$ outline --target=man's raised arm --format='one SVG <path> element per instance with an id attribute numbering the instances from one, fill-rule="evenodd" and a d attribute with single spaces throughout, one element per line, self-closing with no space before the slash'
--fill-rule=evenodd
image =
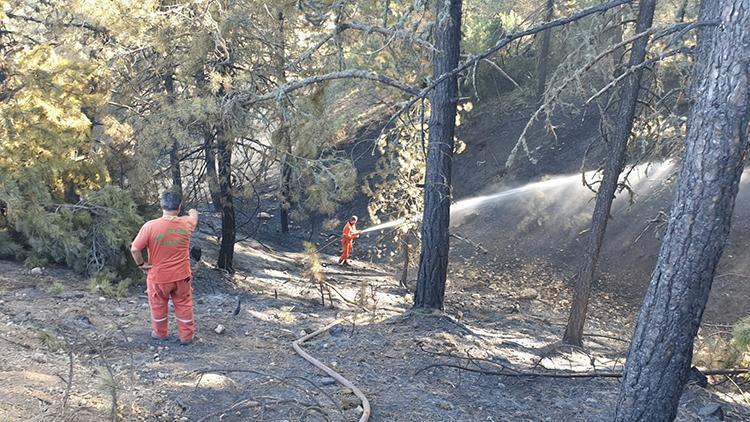
<path id="1" fill-rule="evenodd" d="M 192 225 L 193 225 L 193 228 L 197 228 L 199 217 L 199 212 L 195 209 L 191 209 L 188 211 L 188 215 Z"/>

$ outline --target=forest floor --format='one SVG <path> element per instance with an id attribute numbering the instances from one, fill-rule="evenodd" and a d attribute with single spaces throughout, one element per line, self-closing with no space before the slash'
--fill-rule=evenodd
<path id="1" fill-rule="evenodd" d="M 370 400 L 373 421 L 597 421 L 611 419 L 619 386 L 617 378 L 594 377 L 582 379 L 486 375 L 449 367 L 427 367 L 448 364 L 474 369 L 539 372 L 547 375 L 620 369 L 632 327 L 631 312 L 623 312 L 622 305 L 602 294 L 593 299 L 585 352 L 549 347 L 558 340 L 565 321 L 568 292 L 564 278 L 542 264 L 522 261 L 496 262 L 492 270 L 475 268 L 468 262 L 451 264 L 445 315 L 411 312 L 411 294 L 399 286 L 391 268 L 356 261 L 351 269 L 337 267 L 333 256 L 323 255 L 327 279 L 347 301 L 332 291 L 334 308 L 321 305 L 319 288 L 304 276 L 304 255 L 276 250 L 252 241 L 237 244 L 236 274 L 226 275 L 207 267 L 213 247 L 203 239 L 204 261 L 194 265 L 195 313 L 200 340 L 190 346 L 179 346 L 174 332 L 169 342 L 151 340 L 146 297 L 141 287 L 124 299 L 105 298 L 90 292 L 85 281 L 65 269 L 48 269 L 36 276 L 17 263 L 0 262 L 0 420 L 46 420 L 261 421 L 350 421 L 359 419 L 363 408 L 356 396 L 294 353 L 292 341 L 339 319 L 344 321 L 304 344 L 305 350 L 353 382 Z M 717 387 L 688 386 L 681 400 L 678 421 L 712 420 L 707 414 L 719 404 L 728 420 L 749 420 L 750 409 L 735 400 L 724 382 Z M 220 325 L 226 329 L 221 335 L 214 330 Z"/>

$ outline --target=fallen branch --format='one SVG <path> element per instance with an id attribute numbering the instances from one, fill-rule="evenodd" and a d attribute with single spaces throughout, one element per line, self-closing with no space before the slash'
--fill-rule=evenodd
<path id="1" fill-rule="evenodd" d="M 14 341 L 3 336 L 0 336 L 0 339 L 5 341 L 9 343 L 23 348 L 27 350 L 31 350 L 33 348 L 32 347 L 26 344 Z"/>
<path id="2" fill-rule="evenodd" d="M 443 367 L 459 369 L 475 373 L 487 375 L 493 375 L 513 377 L 534 377 L 557 378 L 594 378 L 598 377 L 607 378 L 617 378 L 622 377 L 622 372 L 600 371 L 574 372 L 552 372 L 530 371 L 489 370 L 471 368 L 453 364 L 431 364 L 417 371 L 414 375 L 418 375 L 423 372 L 430 369 Z"/>
<path id="3" fill-rule="evenodd" d="M 307 341 L 325 332 L 332 327 L 344 321 L 343 319 L 339 319 L 311 333 L 306 335 L 292 342 L 292 346 L 297 353 L 303 358 L 333 378 L 338 382 L 351 390 L 360 400 L 362 404 L 363 412 L 358 422 L 367 422 L 370 416 L 371 410 L 369 402 L 365 395 L 352 383 L 341 375 L 330 368 L 303 350 L 301 346 Z"/>
<path id="4" fill-rule="evenodd" d="M 624 375 L 622 371 L 596 371 L 574 372 L 561 372 L 521 371 L 497 370 L 488 370 L 471 368 L 462 366 L 455 364 L 431 364 L 417 371 L 415 376 L 427 370 L 434 368 L 453 368 L 486 375 L 492 375 L 514 377 L 526 377 L 531 378 L 535 377 L 552 378 L 620 378 Z M 733 368 L 731 369 L 713 369 L 701 371 L 702 374 L 708 376 L 725 376 L 746 374 L 750 373 L 750 368 Z"/>
<path id="5" fill-rule="evenodd" d="M 487 254 L 488 252 L 482 245 L 465 238 L 459 235 L 454 233 L 450 233 L 450 237 L 452 237 L 464 242 L 475 248 L 478 251 L 484 254 Z"/>
<path id="6" fill-rule="evenodd" d="M 69 366 L 68 376 L 65 381 L 66 383 L 65 390 L 62 402 L 62 406 L 61 415 L 64 419 L 66 411 L 68 406 L 68 402 L 72 386 L 74 370 L 74 359 L 72 345 L 68 340 L 68 344 Z"/>

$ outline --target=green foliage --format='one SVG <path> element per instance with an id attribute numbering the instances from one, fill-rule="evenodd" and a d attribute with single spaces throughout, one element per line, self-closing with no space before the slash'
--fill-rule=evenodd
<path id="1" fill-rule="evenodd" d="M 734 327 L 733 332 L 732 343 L 742 354 L 746 354 L 750 353 L 750 317 L 748 317 L 739 321 Z"/>
<path id="2" fill-rule="evenodd" d="M 21 259 L 25 255 L 25 251 L 22 245 L 13 239 L 6 230 L 0 230 L 0 258 L 5 259 Z"/>
<path id="3" fill-rule="evenodd" d="M 51 351 L 56 351 L 64 349 L 64 343 L 59 339 L 45 330 L 40 330 L 37 334 L 37 338 L 41 346 Z"/>
<path id="4" fill-rule="evenodd" d="M 106 183 L 108 177 L 101 158 L 101 150 L 91 142 L 91 121 L 84 111 L 94 109 L 103 103 L 105 97 L 96 91 L 96 65 L 89 61 L 64 57 L 56 53 L 50 46 L 41 45 L 16 55 L 11 65 L 14 76 L 10 82 L 10 89 L 16 90 L 11 99 L 0 103 L 0 168 L 6 175 L 19 183 L 19 188 L 41 200 L 48 195 L 60 197 L 70 184 L 83 189 L 90 189 Z"/>
<path id="5" fill-rule="evenodd" d="M 64 286 L 61 282 L 57 281 L 55 281 L 47 288 L 47 292 L 54 295 L 58 295 L 62 293 L 64 290 Z"/>
<path id="6" fill-rule="evenodd" d="M 423 141 L 427 142 L 428 133 L 427 122 L 429 118 L 429 110 L 425 110 L 425 127 L 420 128 L 418 123 L 399 126 L 379 139 L 378 146 L 381 156 L 376 165 L 375 171 L 368 176 L 363 191 L 369 198 L 368 211 L 371 221 L 375 224 L 381 223 L 381 219 L 388 220 L 404 219 L 404 223 L 398 226 L 382 240 L 396 244 L 414 237 L 418 239 L 418 219 L 421 215 L 423 204 L 423 190 L 420 186 L 424 181 L 426 166 Z M 406 121 L 419 122 L 421 112 L 416 108 L 410 111 L 411 115 Z M 377 255 L 381 255 L 386 248 L 380 248 Z M 395 255 L 395 249 L 390 255 Z"/>
<path id="7" fill-rule="evenodd" d="M 32 252 L 24 261 L 24 266 L 30 269 L 40 267 L 38 268 L 43 268 L 49 265 L 50 261 L 45 257 L 40 255 L 36 252 Z"/>
<path id="8" fill-rule="evenodd" d="M 99 294 L 108 297 L 123 297 L 127 296 L 129 289 L 133 283 L 132 278 L 120 278 L 115 272 L 109 271 L 102 271 L 93 275 L 89 280 L 89 287 L 92 293 Z"/>
<path id="9" fill-rule="evenodd" d="M 129 245 L 143 221 L 137 211 L 136 205 L 128 193 L 114 187 L 106 187 L 88 194 L 77 204 L 38 203 L 13 199 L 9 200 L 8 216 L 12 229 L 19 233 L 32 252 L 24 263 L 30 267 L 45 266 L 51 263 L 65 264 L 79 273 L 92 274 L 108 269 L 124 274 L 132 273 L 135 269 L 128 259 L 128 252 Z"/>

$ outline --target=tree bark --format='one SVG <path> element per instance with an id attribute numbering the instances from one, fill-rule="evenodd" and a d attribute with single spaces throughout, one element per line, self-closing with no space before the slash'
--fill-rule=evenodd
<path id="1" fill-rule="evenodd" d="M 173 139 L 169 154 L 172 180 L 172 190 L 181 194 L 183 193 L 182 184 L 182 179 L 179 155 L 179 143 L 177 139 Z M 164 79 L 165 91 L 167 95 L 167 103 L 171 106 L 175 103 L 174 68 L 167 73 Z"/>
<path id="2" fill-rule="evenodd" d="M 292 167 L 290 162 L 292 158 L 292 145 L 290 135 L 288 118 L 287 113 L 286 100 L 282 99 L 279 103 L 280 119 L 280 125 L 276 135 L 279 142 L 279 149 L 281 153 L 280 173 L 279 202 L 280 227 L 281 233 L 288 233 L 289 229 L 289 211 L 291 207 L 291 189 Z M 283 12 L 279 11 L 277 16 L 279 26 L 278 30 L 279 36 L 277 56 L 277 76 L 279 79 L 279 87 L 287 83 L 285 68 L 285 18 Z"/>
<path id="3" fill-rule="evenodd" d="M 233 197 L 231 175 L 232 171 L 231 164 L 232 146 L 224 133 L 221 130 L 216 137 L 216 141 L 218 157 L 218 163 L 219 183 L 221 199 L 222 219 L 222 234 L 218 261 L 217 266 L 221 269 L 231 272 L 233 271 L 233 262 L 234 246 L 236 238 L 235 211 L 233 204 Z"/>
<path id="4" fill-rule="evenodd" d="M 668 226 L 654 272 L 639 315 L 634 336 L 630 346 L 615 417 L 615 421 L 670 421 L 675 418 L 679 399 L 691 364 L 694 338 L 699 327 L 716 268 L 726 243 L 748 143 L 748 121 L 750 106 L 750 0 L 703 0 L 699 20 L 704 22 L 717 21 L 722 23 L 718 26 L 704 27 L 700 30 L 692 90 L 694 102 L 688 121 L 688 129 L 683 160 Z"/>
<path id="5" fill-rule="evenodd" d="M 431 114 L 429 120 L 429 138 L 425 184 L 424 210 L 421 230 L 422 242 L 414 308 L 443 309 L 449 250 L 449 230 L 451 195 L 451 176 L 458 89 L 456 76 L 452 75 L 440 82 L 430 94 Z M 460 50 L 462 0 L 443 0 L 435 3 L 436 23 L 433 32 L 433 37 L 437 51 L 433 53 L 432 63 L 434 79 L 440 77 L 458 66 Z"/>
<path id="6" fill-rule="evenodd" d="M 571 345 L 582 346 L 583 332 L 591 289 L 597 266 L 598 260 L 619 178 L 624 166 L 626 155 L 626 149 L 633 123 L 643 70 L 639 69 L 625 79 L 621 92 L 619 109 L 615 126 L 615 131 L 609 142 L 609 150 L 596 200 L 583 263 L 577 275 L 569 318 L 563 337 L 563 342 Z M 651 27 L 655 8 L 655 0 L 641 0 L 636 27 L 636 34 L 646 31 Z M 634 42 L 629 62 L 629 67 L 642 63 L 647 55 L 648 37 L 643 37 Z"/>
<path id="7" fill-rule="evenodd" d="M 676 13 L 675 14 L 675 21 L 680 23 L 684 22 L 688 4 L 688 0 L 683 0 L 679 7 L 678 8 Z"/>
<path id="8" fill-rule="evenodd" d="M 537 69 L 537 81 L 536 98 L 538 103 L 542 103 L 546 88 L 550 58 L 550 51 L 551 35 L 552 29 L 547 29 L 542 36 L 542 44 L 539 57 Z M 552 20 L 554 11 L 554 0 L 546 0 L 545 11 L 545 22 L 548 22 Z"/>
<path id="9" fill-rule="evenodd" d="M 613 45 L 617 45 L 623 41 L 623 6 L 619 6 L 613 10 L 613 15 L 612 23 L 613 27 L 610 36 L 610 41 Z M 614 71 L 614 75 L 620 75 L 622 70 L 622 64 L 626 50 L 625 46 L 621 46 L 612 53 L 612 60 Z"/>
<path id="10" fill-rule="evenodd" d="M 206 176 L 209 193 L 212 202 L 212 206 L 215 211 L 221 211 L 221 194 L 217 172 L 217 168 L 215 135 L 208 127 L 204 127 L 204 147 L 206 166 Z"/>

